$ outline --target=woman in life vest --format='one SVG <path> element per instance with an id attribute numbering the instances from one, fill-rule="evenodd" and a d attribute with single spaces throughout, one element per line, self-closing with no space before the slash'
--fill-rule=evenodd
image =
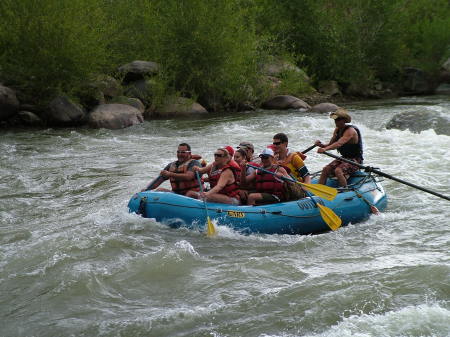
<path id="1" fill-rule="evenodd" d="M 248 162 L 249 158 L 246 151 L 242 148 L 237 149 L 234 154 L 234 159 L 237 164 L 241 167 L 241 172 L 240 181 L 244 182 L 244 184 L 240 183 L 239 190 L 239 194 L 242 205 L 247 202 L 248 195 L 254 186 L 250 186 L 249 184 L 245 184 L 245 177 L 250 175 L 254 170 L 251 166 L 246 166 Z M 250 164 L 255 165 L 251 161 Z"/>
<path id="2" fill-rule="evenodd" d="M 239 152 L 245 156 L 245 162 L 254 166 L 261 166 L 261 159 L 257 156 L 254 155 L 254 147 L 252 143 L 244 141 L 239 144 L 237 148 Z M 241 193 L 241 201 L 245 201 L 247 199 L 248 191 L 254 190 L 255 186 L 250 182 L 246 184 L 244 180 L 245 189 L 242 189 L 243 193 Z M 256 170 L 252 167 L 248 166 L 244 169 L 241 164 L 242 171 L 241 169 L 241 177 L 244 173 L 246 177 Z M 242 181 L 242 176 L 241 179 Z"/>
<path id="3" fill-rule="evenodd" d="M 240 204 L 239 187 L 240 166 L 234 161 L 226 148 L 218 148 L 214 154 L 214 162 L 202 168 L 200 167 L 194 167 L 193 170 L 199 172 L 200 174 L 207 173 L 211 189 L 208 191 L 201 193 L 191 192 L 186 195 L 196 199 L 201 198 L 205 198 L 206 201 L 228 204 L 238 205 Z"/>
<path id="4" fill-rule="evenodd" d="M 284 201 L 284 182 L 279 178 L 284 177 L 290 178 L 286 170 L 281 166 L 274 163 L 274 153 L 272 149 L 266 147 L 260 155 L 262 166 L 265 170 L 275 173 L 273 175 L 257 169 L 248 176 L 245 177 L 245 183 L 255 181 L 256 192 L 248 194 L 247 205 L 257 205 L 274 203 Z"/>
<path id="5" fill-rule="evenodd" d="M 241 168 L 241 174 L 249 175 L 253 170 L 249 170 L 252 168 L 250 167 L 246 167 L 246 165 L 248 162 L 246 151 L 242 149 L 239 149 L 235 151 L 233 159 Z"/>
<path id="6" fill-rule="evenodd" d="M 231 158 L 235 158 L 234 157 L 235 150 L 230 146 L 224 146 L 223 148 L 227 150 L 230 155 Z M 202 177 L 202 182 L 209 182 L 209 178 L 208 176 L 206 177 Z M 202 161 L 202 167 L 206 167 L 207 165 L 207 163 L 204 159 L 204 164 Z"/>

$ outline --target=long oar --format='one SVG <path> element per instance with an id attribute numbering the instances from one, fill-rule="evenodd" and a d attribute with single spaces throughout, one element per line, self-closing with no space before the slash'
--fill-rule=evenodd
<path id="1" fill-rule="evenodd" d="M 409 186 L 420 190 L 434 195 L 439 197 L 450 201 L 450 197 L 448 197 L 444 195 L 434 191 L 425 188 L 406 181 L 400 179 L 385 173 L 374 168 L 369 166 L 365 166 L 353 161 L 338 156 L 330 153 L 328 152 L 322 152 L 325 154 L 329 156 L 342 161 L 356 166 L 360 168 L 365 170 L 367 172 L 373 172 L 378 175 L 388 178 Z"/>
<path id="2" fill-rule="evenodd" d="M 146 191 L 154 189 L 154 185 L 156 185 L 160 180 L 164 180 L 164 178 L 160 175 L 157 177 L 152 181 L 145 187 L 144 191 Z"/>
<path id="3" fill-rule="evenodd" d="M 212 236 L 216 234 L 216 230 L 214 225 L 211 220 L 209 216 L 205 198 L 203 198 L 203 201 L 206 215 L 207 221 L 207 236 Z M 202 184 L 198 171 L 196 171 L 196 174 L 197 180 L 199 184 L 200 192 L 203 193 L 203 188 Z"/>
<path id="4" fill-rule="evenodd" d="M 309 147 L 303 151 L 300 152 L 304 154 L 305 154 L 317 146 L 315 145 L 313 145 Z"/>
<path id="5" fill-rule="evenodd" d="M 281 179 L 299 184 L 305 189 L 322 198 L 330 201 L 334 199 L 338 193 L 337 189 L 325 185 L 319 184 L 308 184 L 300 182 L 291 178 L 283 177 L 281 177 Z M 267 170 L 261 167 L 256 166 L 249 164 L 246 165 L 255 169 L 263 171 L 263 172 L 275 175 L 275 173 Z"/>

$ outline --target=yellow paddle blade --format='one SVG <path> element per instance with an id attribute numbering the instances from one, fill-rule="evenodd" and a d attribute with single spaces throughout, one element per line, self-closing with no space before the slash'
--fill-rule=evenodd
<path id="1" fill-rule="evenodd" d="M 207 236 L 214 236 L 216 234 L 216 230 L 214 225 L 208 215 L 207 220 Z"/>
<path id="2" fill-rule="evenodd" d="M 342 224 L 342 220 L 329 208 L 320 204 L 317 204 L 318 208 L 319 206 L 320 213 L 324 222 L 328 225 L 330 229 L 334 231 L 338 229 L 341 225 Z"/>
<path id="3" fill-rule="evenodd" d="M 325 185 L 319 184 L 310 184 L 302 183 L 297 181 L 298 185 L 299 184 L 307 190 L 320 197 L 327 200 L 332 201 L 336 196 L 338 192 L 337 189 Z"/>

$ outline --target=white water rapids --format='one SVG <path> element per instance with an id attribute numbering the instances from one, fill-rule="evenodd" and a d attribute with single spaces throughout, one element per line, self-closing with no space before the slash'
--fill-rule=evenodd
<path id="1" fill-rule="evenodd" d="M 0 336 L 282 336 L 341 337 L 450 336 L 450 202 L 388 179 L 382 181 L 389 198 L 388 209 L 379 216 L 372 216 L 368 221 L 316 236 L 256 235 L 243 236 L 221 226 L 217 237 L 211 239 L 196 231 L 173 229 L 129 213 L 126 206 L 131 196 L 145 186 L 169 162 L 175 160 L 177 144 L 187 142 L 210 162 L 215 149 L 227 145 L 235 146 L 244 140 L 254 143 L 257 151 L 270 144 L 275 133 L 284 132 L 289 136 L 291 149 L 304 150 L 317 139 L 329 141 L 334 123 L 324 115 L 291 111 L 261 111 L 195 119 L 152 121 L 124 130 L 51 129 L 41 130 L 0 130 Z M 384 128 L 392 116 L 403 111 L 425 109 L 447 117 L 450 113 L 450 97 L 437 96 L 353 103 L 346 106 L 363 133 L 365 147 L 365 163 L 391 175 L 450 196 L 450 136 L 428 129 L 420 133 Z M 310 171 L 317 171 L 331 159 L 312 150 L 306 162 Z"/>

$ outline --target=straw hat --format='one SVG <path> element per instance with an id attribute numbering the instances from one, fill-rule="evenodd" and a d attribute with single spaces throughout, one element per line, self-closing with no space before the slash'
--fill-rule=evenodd
<path id="1" fill-rule="evenodd" d="M 350 123 L 351 121 L 351 117 L 348 113 L 346 109 L 343 108 L 339 108 L 335 111 L 330 113 L 330 118 L 331 118 L 335 120 L 339 118 L 345 119 L 346 123 Z"/>

